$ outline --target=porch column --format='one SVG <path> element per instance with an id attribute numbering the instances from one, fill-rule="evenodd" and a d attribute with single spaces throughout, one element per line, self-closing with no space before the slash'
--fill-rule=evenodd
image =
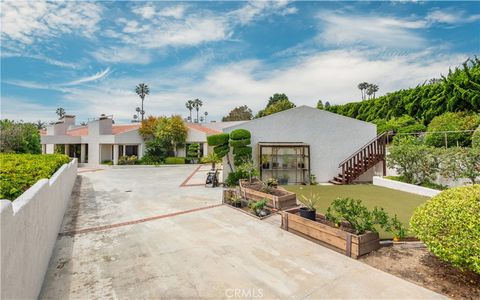
<path id="1" fill-rule="evenodd" d="M 80 163 L 85 163 L 86 153 L 86 144 L 81 144 L 80 159 Z"/>
<path id="2" fill-rule="evenodd" d="M 126 145 L 123 145 L 123 156 L 126 156 Z"/>
<path id="3" fill-rule="evenodd" d="M 113 164 L 116 165 L 118 164 L 119 152 L 119 145 L 115 144 L 113 146 Z"/>
<path id="4" fill-rule="evenodd" d="M 141 159 L 143 157 L 144 151 L 144 144 L 142 143 L 143 144 L 139 144 L 138 147 L 138 159 Z"/>
<path id="5" fill-rule="evenodd" d="M 203 156 L 205 156 L 209 154 L 208 151 L 208 143 L 203 143 Z"/>
<path id="6" fill-rule="evenodd" d="M 46 154 L 46 144 L 43 144 L 41 145 L 42 149 L 42 154 Z"/>
<path id="7" fill-rule="evenodd" d="M 69 144 L 65 144 L 64 147 L 64 154 L 68 156 L 69 156 L 69 151 L 70 145 Z"/>

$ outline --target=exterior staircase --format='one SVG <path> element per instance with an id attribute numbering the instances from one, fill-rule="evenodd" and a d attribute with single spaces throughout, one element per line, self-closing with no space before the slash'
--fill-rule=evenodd
<path id="1" fill-rule="evenodd" d="M 340 173 L 331 180 L 329 182 L 337 185 L 350 184 L 368 170 L 379 162 L 383 162 L 383 175 L 386 176 L 386 168 L 385 159 L 387 139 L 387 134 L 384 133 L 379 135 L 343 161 L 339 165 Z"/>

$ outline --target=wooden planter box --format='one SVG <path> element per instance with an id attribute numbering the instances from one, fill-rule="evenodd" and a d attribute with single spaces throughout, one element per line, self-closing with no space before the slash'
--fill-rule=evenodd
<path id="1" fill-rule="evenodd" d="M 326 224 L 314 221 L 304 218 L 296 213 L 300 210 L 297 208 L 282 212 L 282 228 L 284 229 L 305 237 L 335 250 L 355 259 L 363 255 L 380 248 L 380 242 L 378 233 L 369 232 L 361 235 L 356 235 L 348 232 L 341 229 L 332 227 Z M 317 214 L 317 219 L 324 218 L 321 214 Z"/>
<path id="2" fill-rule="evenodd" d="M 247 187 L 248 181 L 246 180 L 240 180 L 239 184 L 240 186 L 240 191 L 242 196 L 247 199 L 256 201 L 264 199 L 268 199 L 267 204 L 268 207 L 278 210 L 283 210 L 297 206 L 296 201 L 296 194 L 279 188 L 272 188 L 277 191 L 277 193 L 283 195 L 274 195 L 266 193 Z M 258 180 L 254 180 L 251 182 L 257 183 L 261 182 Z"/>

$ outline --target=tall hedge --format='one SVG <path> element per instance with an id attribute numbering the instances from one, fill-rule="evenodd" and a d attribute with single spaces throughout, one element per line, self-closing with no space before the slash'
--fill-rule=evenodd
<path id="1" fill-rule="evenodd" d="M 467 131 L 465 132 L 447 132 L 447 143 L 448 147 L 453 147 L 457 146 L 466 147 L 470 147 L 472 143 L 472 137 L 473 133 L 471 131 L 476 129 L 480 124 L 480 114 L 477 114 L 469 112 L 448 112 L 436 117 L 431 121 L 427 128 L 427 134 L 425 138 L 425 143 L 430 146 L 441 147 L 445 147 L 445 133 L 437 133 L 435 132 L 450 131 Z"/>
<path id="2" fill-rule="evenodd" d="M 446 190 L 431 199 L 419 207 L 415 209 L 410 221 L 410 228 L 415 235 L 426 244 L 429 250 L 435 255 L 441 259 L 454 265 L 462 269 L 467 269 L 480 274 L 480 184 L 470 186 L 460 187 Z"/>

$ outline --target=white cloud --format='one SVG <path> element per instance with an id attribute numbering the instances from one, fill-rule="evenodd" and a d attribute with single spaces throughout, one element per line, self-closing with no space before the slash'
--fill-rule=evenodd
<path id="1" fill-rule="evenodd" d="M 109 67 L 104 70 L 93 75 L 77 79 L 77 80 L 72 81 L 61 84 L 61 86 L 70 86 L 77 85 L 90 82 L 96 81 L 101 79 L 108 75 L 110 73 L 110 69 Z"/>
<path id="2" fill-rule="evenodd" d="M 178 5 L 176 6 L 168 7 L 163 9 L 160 11 L 159 11 L 158 15 L 165 17 L 171 17 L 177 19 L 179 19 L 183 17 L 186 9 L 186 7 L 182 5 Z"/>
<path id="3" fill-rule="evenodd" d="M 265 17 L 265 16 L 278 14 L 279 15 L 284 15 L 293 14 L 297 12 L 296 8 L 292 6 L 288 6 L 290 2 L 288 1 L 250 1 L 240 8 L 231 12 L 226 15 L 233 19 L 233 22 L 237 22 L 243 25 L 247 24 L 251 22 L 257 18 Z"/>
<path id="4" fill-rule="evenodd" d="M 322 24 L 321 33 L 317 36 L 317 40 L 328 45 L 352 45 L 359 44 L 384 47 L 391 47 L 400 49 L 411 48 L 420 48 L 426 46 L 426 42 L 422 36 L 414 30 L 427 27 L 427 22 L 420 20 L 406 20 L 389 17 L 350 15 L 343 15 L 330 12 L 328 13 L 323 13 L 318 16 Z"/>
<path id="5" fill-rule="evenodd" d="M 425 19 L 432 23 L 438 23 L 452 25 L 457 25 L 474 22 L 480 20 L 480 14 L 469 15 L 464 11 L 460 10 L 446 9 L 448 10 L 442 9 L 444 10 L 433 10 L 428 13 Z"/>
<path id="6" fill-rule="evenodd" d="M 100 21 L 102 10 L 101 6 L 95 3 L 89 2 L 57 2 L 35 1 L 2 1 L 0 14 L 2 29 L 2 42 L 8 41 L 22 45 L 27 45 L 32 44 L 35 40 L 42 39 L 68 33 L 74 33 L 86 36 L 91 36 L 98 29 L 96 24 Z"/>
<path id="7" fill-rule="evenodd" d="M 150 63 L 152 59 L 150 53 L 133 47 L 126 47 L 123 46 L 119 47 L 111 47 L 98 49 L 90 54 L 98 61 L 105 63 L 112 63 L 135 64 L 141 64 L 145 65 Z"/>
<path id="8" fill-rule="evenodd" d="M 156 13 L 155 8 L 153 5 L 149 4 L 147 5 L 136 7 L 133 10 L 132 8 L 132 12 L 140 16 L 145 19 L 149 19 L 153 17 Z"/>
<path id="9" fill-rule="evenodd" d="M 80 64 L 76 63 L 62 61 L 51 58 L 41 54 L 36 54 L 20 53 L 16 52 L 2 51 L 1 56 L 1 58 L 19 57 L 28 58 L 29 58 L 42 61 L 51 65 L 62 67 L 75 69 L 80 68 Z"/>
<path id="10" fill-rule="evenodd" d="M 56 120 L 55 111 L 57 107 L 44 103 L 34 103 L 24 99 L 19 98 L 5 97 L 2 96 L 2 102 L 1 119 L 22 120 L 26 122 L 35 122 L 38 120 L 47 121 L 47 122 Z M 72 107 L 68 106 L 69 107 L 63 106 L 67 111 L 72 110 L 77 110 Z"/>
<path id="11" fill-rule="evenodd" d="M 202 99 L 205 103 L 201 110 L 209 112 L 210 119 L 218 119 L 236 106 L 247 104 L 255 111 L 264 107 L 269 96 L 277 92 L 285 92 L 296 105 L 307 105 L 314 106 L 319 99 L 337 104 L 360 100 L 360 95 L 356 84 L 365 81 L 380 85 L 380 95 L 403 88 L 413 87 L 431 78 L 438 78 L 440 73 L 448 73 L 448 67 L 459 65 L 465 60 L 466 56 L 461 54 L 451 55 L 437 54 L 435 48 L 409 54 L 379 58 L 370 50 L 353 49 L 322 52 L 298 58 L 280 67 L 269 65 L 257 60 L 247 60 L 220 66 L 206 67 L 200 59 L 191 62 L 194 67 L 199 62 L 207 72 L 199 80 L 196 72 L 189 77 L 188 67 L 184 69 L 175 67 L 170 70 L 154 71 L 139 78 L 135 77 L 108 78 L 95 86 L 82 89 L 74 89 L 65 95 L 66 99 L 73 104 L 83 103 L 81 112 L 93 116 L 103 113 L 113 114 L 118 121 L 129 121 L 139 101 L 133 90 L 137 82 L 145 82 L 151 87 L 151 94 L 146 98 L 145 105 L 147 113 L 156 115 L 185 114 L 184 101 L 193 97 Z"/>

